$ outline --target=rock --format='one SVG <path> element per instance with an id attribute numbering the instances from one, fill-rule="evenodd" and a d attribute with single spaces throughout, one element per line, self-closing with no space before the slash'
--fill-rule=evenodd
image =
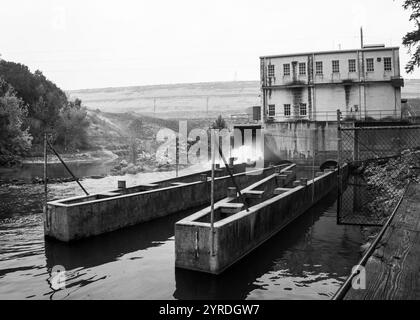
<path id="1" fill-rule="evenodd" d="M 364 244 L 360 246 L 360 247 L 359 251 L 363 253 L 367 251 L 369 248 L 371 244 L 372 243 L 368 242 Z"/>

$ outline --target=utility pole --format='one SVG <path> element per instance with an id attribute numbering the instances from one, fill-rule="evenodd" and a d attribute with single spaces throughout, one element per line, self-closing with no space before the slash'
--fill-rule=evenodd
<path id="1" fill-rule="evenodd" d="M 360 34 L 361 46 L 362 50 L 364 46 L 363 31 L 363 27 L 361 25 L 360 30 Z"/>
<path id="2" fill-rule="evenodd" d="M 178 177 L 179 171 L 179 136 L 177 136 L 176 139 L 176 152 L 175 156 L 176 166 L 176 177 Z"/>
<path id="3" fill-rule="evenodd" d="M 208 114 L 209 102 L 209 98 L 207 95 L 206 102 L 206 115 L 208 118 Z"/>
<path id="4" fill-rule="evenodd" d="M 156 98 L 153 99 L 154 105 L 154 116 L 156 116 Z"/>
<path id="5" fill-rule="evenodd" d="M 214 256 L 214 189 L 215 169 L 215 165 L 216 141 L 215 130 L 211 130 L 213 140 L 211 138 L 212 144 L 211 153 L 211 213 L 210 217 L 211 231 L 210 237 L 211 241 L 211 256 Z"/>
<path id="6" fill-rule="evenodd" d="M 47 154 L 47 143 L 48 135 L 46 130 L 44 133 L 44 173 L 43 171 L 44 179 L 44 212 L 46 220 L 47 221 L 48 221 L 47 216 L 47 211 L 48 193 L 47 179 L 48 175 L 47 168 L 48 163 Z"/>

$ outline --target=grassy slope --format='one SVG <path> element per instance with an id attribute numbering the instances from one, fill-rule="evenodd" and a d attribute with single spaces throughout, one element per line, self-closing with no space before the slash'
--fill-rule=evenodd
<path id="1" fill-rule="evenodd" d="M 68 92 L 72 98 L 79 97 L 89 108 L 94 109 L 98 108 L 102 111 L 109 112 L 127 112 L 134 111 L 138 113 L 164 118 L 215 118 L 219 113 L 226 117 L 231 114 L 244 112 L 249 107 L 260 104 L 259 93 L 259 81 L 238 81 L 236 82 L 221 82 L 163 85 L 113 88 L 90 89 L 73 91 Z M 406 79 L 401 95 L 405 98 L 420 98 L 420 80 L 414 79 Z M 154 98 L 156 102 L 156 113 L 154 113 Z M 207 112 L 207 96 L 209 108 Z"/>
<path id="2" fill-rule="evenodd" d="M 130 143 L 130 134 L 128 128 L 131 122 L 137 118 L 141 120 L 143 125 L 142 139 L 144 143 L 143 147 L 149 152 L 153 152 L 157 146 L 156 139 L 156 134 L 160 129 L 167 128 L 178 132 L 179 128 L 179 120 L 163 119 L 147 116 L 132 112 L 124 113 L 98 112 L 99 111 L 88 110 L 88 117 L 90 124 L 88 128 L 88 139 L 93 149 L 98 149 L 103 148 L 114 151 L 123 150 L 128 150 Z M 214 119 L 210 118 L 201 118 L 199 119 L 190 119 L 187 121 L 188 129 L 197 128 L 202 128 L 206 129 Z"/>
<path id="3" fill-rule="evenodd" d="M 92 109 L 99 109 L 105 112 L 127 112 L 134 111 L 146 115 L 154 116 L 162 118 L 204 118 L 208 117 L 215 118 L 219 113 L 226 117 L 233 113 L 239 113 L 243 112 L 248 108 L 254 105 L 259 105 L 259 81 L 239 81 L 237 82 L 222 82 L 164 85 L 114 88 L 90 89 L 74 91 L 69 92 L 71 98 L 80 98 L 86 106 Z M 154 100 L 156 103 L 156 114 L 154 111 Z M 207 96 L 208 98 L 208 114 L 207 111 Z"/>
<path id="4" fill-rule="evenodd" d="M 89 117 L 91 124 L 88 130 L 89 140 L 93 146 L 106 148 L 112 150 L 128 145 L 127 136 L 129 136 L 127 129 L 131 121 L 136 117 L 141 119 L 145 125 L 144 139 L 152 143 L 158 130 L 166 127 L 178 131 L 178 119 L 188 119 L 188 128 L 206 128 L 219 113 L 228 118 L 230 114 L 243 112 L 251 106 L 259 104 L 259 81 L 227 82 L 183 84 L 133 87 L 93 89 L 81 90 L 69 92 L 71 98 L 80 97 L 85 105 L 90 108 Z M 402 96 L 409 99 L 409 104 L 416 114 L 420 114 L 420 80 L 406 80 L 402 92 Z M 156 97 L 156 114 L 153 113 L 153 101 Z M 207 97 L 209 97 L 209 111 L 207 114 Z M 99 108 L 101 112 L 91 111 Z"/>

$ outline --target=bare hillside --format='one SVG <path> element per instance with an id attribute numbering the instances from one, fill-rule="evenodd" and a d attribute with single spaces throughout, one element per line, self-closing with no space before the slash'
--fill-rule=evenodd
<path id="1" fill-rule="evenodd" d="M 251 106 L 260 104 L 259 97 L 259 81 L 239 81 L 237 82 L 225 82 L 180 84 L 147 86 L 92 89 L 88 89 L 68 92 L 71 98 L 80 98 L 87 107 L 91 109 L 99 109 L 105 112 L 129 112 L 133 111 L 141 114 L 154 116 L 162 118 L 193 118 L 214 117 L 220 114 L 227 116 L 233 113 L 241 113 Z"/>
<path id="2" fill-rule="evenodd" d="M 86 106 L 92 109 L 99 109 L 104 112 L 115 112 L 119 113 L 134 112 L 161 118 L 213 118 L 220 114 L 227 118 L 231 114 L 245 112 L 247 108 L 260 104 L 259 91 L 259 81 L 238 81 L 236 82 L 223 82 L 180 84 L 110 88 L 88 89 L 68 92 L 72 98 L 80 98 Z M 402 92 L 403 98 L 420 98 L 420 79 L 406 79 Z"/>

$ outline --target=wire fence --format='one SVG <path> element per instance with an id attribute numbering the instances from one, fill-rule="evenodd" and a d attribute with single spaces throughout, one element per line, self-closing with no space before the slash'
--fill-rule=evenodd
<path id="1" fill-rule="evenodd" d="M 420 125 L 357 127 L 344 127 L 340 125 L 339 130 L 341 138 L 339 142 L 339 157 L 341 165 L 345 163 L 349 164 L 351 170 L 346 184 L 339 196 L 339 201 L 337 217 L 339 224 L 371 225 L 383 225 L 403 193 L 407 184 L 407 179 L 416 179 L 416 174 L 420 161 Z"/>

